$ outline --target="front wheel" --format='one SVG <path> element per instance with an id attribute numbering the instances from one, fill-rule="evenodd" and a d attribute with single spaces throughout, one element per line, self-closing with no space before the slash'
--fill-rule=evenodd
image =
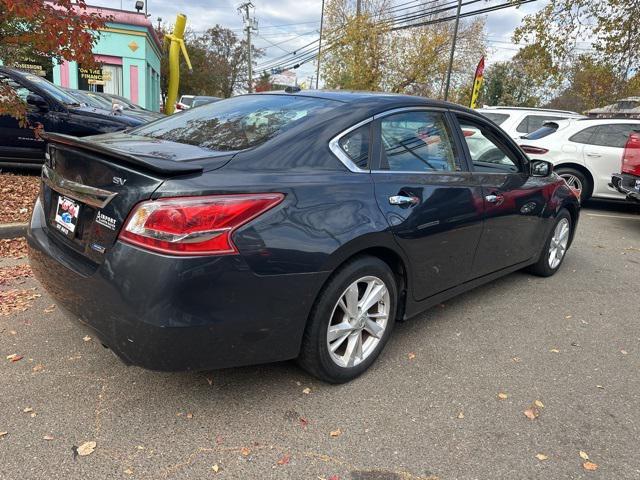
<path id="1" fill-rule="evenodd" d="M 348 262 L 335 273 L 322 290 L 311 313 L 304 337 L 298 363 L 311 374 L 330 383 L 343 383 L 355 378 L 365 371 L 375 360 L 382 350 L 388 339 L 394 326 L 397 301 L 397 289 L 394 275 L 386 263 L 376 257 L 364 256 Z"/>
<path id="2" fill-rule="evenodd" d="M 583 202 L 587 200 L 592 196 L 593 186 L 589 178 L 582 172 L 573 168 L 565 167 L 561 167 L 554 170 L 569 186 L 579 191 L 580 191 L 580 201 Z"/>
<path id="3" fill-rule="evenodd" d="M 566 209 L 561 209 L 557 216 L 554 227 L 548 237 L 541 255 L 537 263 L 529 267 L 529 271 L 539 276 L 547 277 L 556 273 L 563 261 L 568 248 L 572 230 L 572 220 L 570 214 Z"/>

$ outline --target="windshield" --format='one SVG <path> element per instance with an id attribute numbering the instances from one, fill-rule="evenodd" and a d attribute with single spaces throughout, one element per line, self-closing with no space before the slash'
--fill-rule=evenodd
<path id="1" fill-rule="evenodd" d="M 196 109 L 186 111 L 133 130 L 133 134 L 194 145 L 218 151 L 233 151 L 255 147 L 276 136 L 284 130 L 291 127 L 298 121 L 312 114 L 322 113 L 338 106 L 341 102 L 311 97 L 280 95 L 245 95 L 204 105 Z"/>
<path id="2" fill-rule="evenodd" d="M 68 105 L 77 105 L 80 103 L 75 98 L 60 88 L 41 77 L 31 74 L 22 74 L 22 77 L 44 91 L 58 102 Z"/>
<path id="3" fill-rule="evenodd" d="M 111 105 L 103 99 L 92 93 L 83 91 L 73 91 L 69 93 L 75 98 L 91 107 L 103 109 L 111 109 Z"/>

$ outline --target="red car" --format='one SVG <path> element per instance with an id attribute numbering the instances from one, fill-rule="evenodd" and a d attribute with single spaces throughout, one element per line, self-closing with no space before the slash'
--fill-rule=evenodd
<path id="1" fill-rule="evenodd" d="M 622 160 L 621 173 L 612 175 L 612 179 L 611 184 L 620 192 L 626 195 L 627 200 L 640 203 L 640 131 L 635 131 L 630 135 L 625 147 Z"/>

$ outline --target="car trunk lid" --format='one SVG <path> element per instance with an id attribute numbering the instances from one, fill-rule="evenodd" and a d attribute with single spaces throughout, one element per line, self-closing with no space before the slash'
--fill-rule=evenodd
<path id="1" fill-rule="evenodd" d="M 133 207 L 139 202 L 150 199 L 159 186 L 167 179 L 178 176 L 197 176 L 205 169 L 218 168 L 228 162 L 232 155 L 221 156 L 211 152 L 212 159 L 205 159 L 203 148 L 195 152 L 187 146 L 183 150 L 180 144 L 164 141 L 152 150 L 145 138 L 136 142 L 135 138 L 115 140 L 110 137 L 101 139 L 94 137 L 94 141 L 56 134 L 44 134 L 47 144 L 47 159 L 42 171 L 41 199 L 47 220 L 47 234 L 60 245 L 72 250 L 95 263 L 102 263 L 105 255 L 117 239 L 119 231 Z M 193 163 L 193 157 L 202 159 L 202 163 Z"/>

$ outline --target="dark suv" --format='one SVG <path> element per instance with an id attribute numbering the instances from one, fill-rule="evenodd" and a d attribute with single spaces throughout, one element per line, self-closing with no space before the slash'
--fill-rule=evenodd
<path id="1" fill-rule="evenodd" d="M 143 119 L 115 115 L 110 111 L 87 107 L 63 90 L 45 79 L 27 72 L 0 67 L 0 81 L 14 90 L 18 97 L 28 105 L 27 124 L 23 126 L 17 119 L 9 115 L 0 115 L 0 166 L 40 166 L 44 161 L 44 141 L 36 134 L 36 130 L 82 136 L 113 132 L 145 123 Z"/>

